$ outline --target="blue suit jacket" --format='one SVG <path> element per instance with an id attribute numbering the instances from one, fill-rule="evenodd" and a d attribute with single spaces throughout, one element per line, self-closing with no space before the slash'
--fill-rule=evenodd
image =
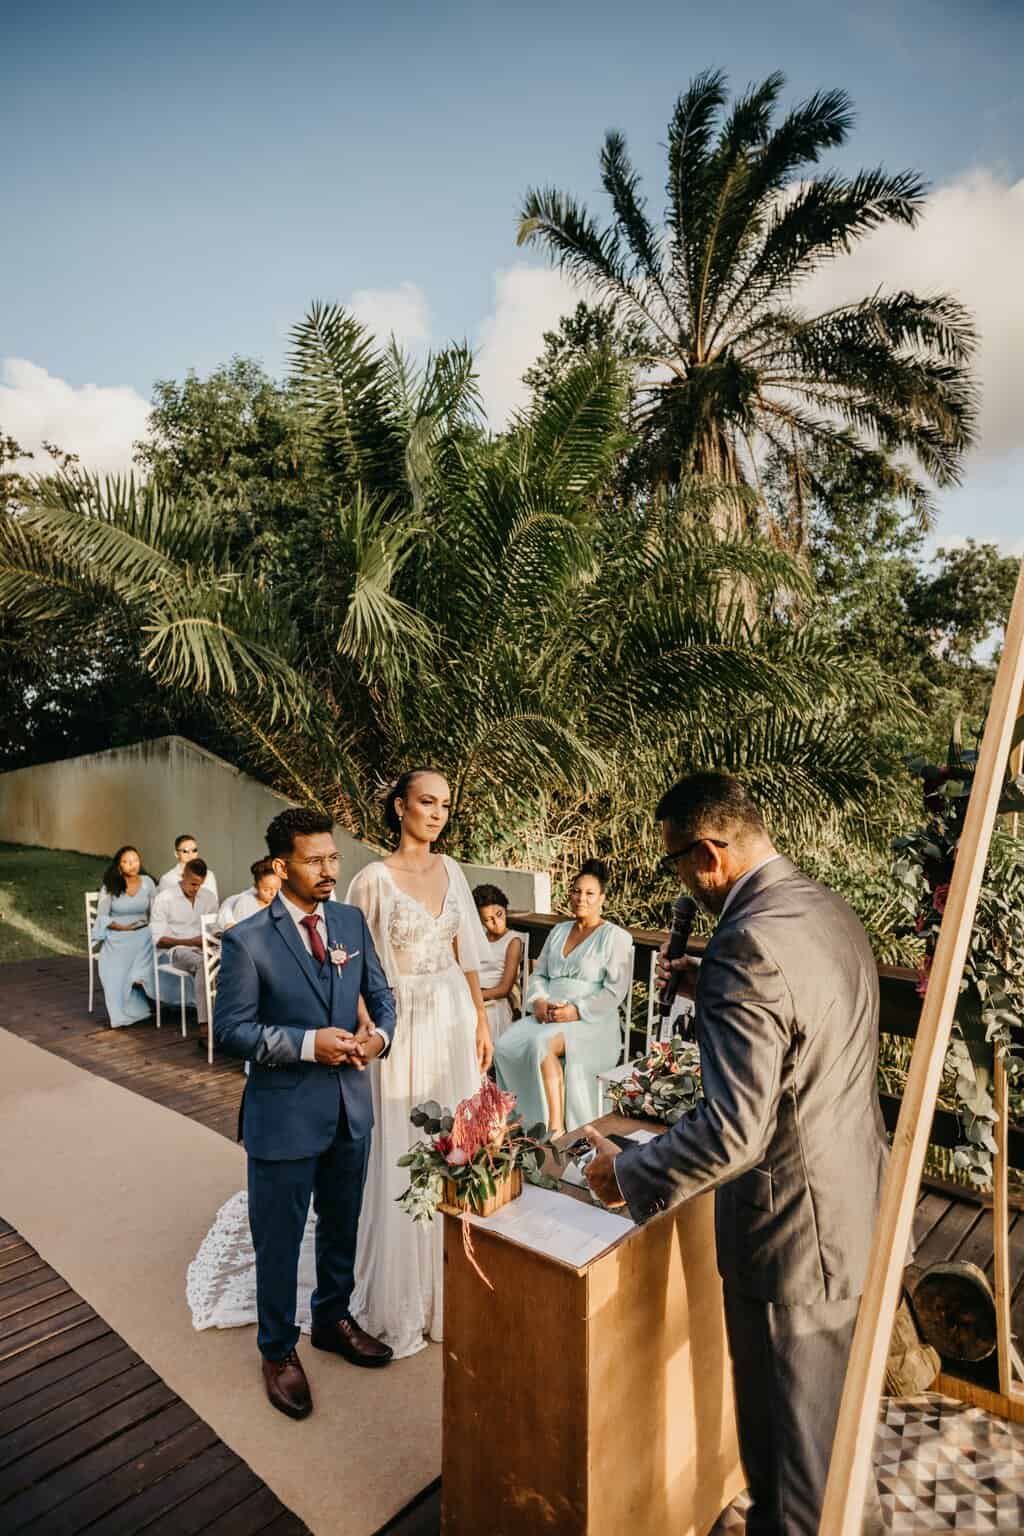
<path id="1" fill-rule="evenodd" d="M 351 1138 L 367 1136 L 374 1125 L 369 1074 L 348 1066 L 336 1069 L 300 1060 L 305 1031 L 330 1026 L 356 1031 L 358 998 L 362 993 L 373 1021 L 391 1041 L 395 1019 L 394 1000 L 360 909 L 330 900 L 323 905 L 329 948 L 342 944 L 351 957 L 339 974 L 330 962 L 318 968 L 279 897 L 269 907 L 225 932 L 213 1022 L 216 1043 L 224 1051 L 252 1062 L 240 1116 L 240 1135 L 249 1154 L 258 1159 L 289 1160 L 319 1155 L 337 1136 L 340 1093 Z"/>

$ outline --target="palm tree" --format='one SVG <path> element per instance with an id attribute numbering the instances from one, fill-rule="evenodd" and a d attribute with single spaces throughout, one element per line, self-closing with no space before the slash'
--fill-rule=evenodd
<path id="1" fill-rule="evenodd" d="M 476 415 L 472 362 L 459 348 L 432 359 L 419 371 L 372 339 L 342 311 L 315 308 L 296 331 L 293 386 L 324 459 L 332 492 L 299 520 L 272 574 L 237 559 L 214 506 L 192 506 L 165 494 L 158 483 L 99 482 L 73 472 L 37 479 L 22 509 L 0 520 L 0 616 L 40 625 L 58 619 L 69 635 L 113 619 L 137 638 L 139 662 L 164 690 L 203 698 L 236 759 L 293 797 L 320 804 L 356 834 L 377 836 L 379 785 L 415 761 L 434 762 L 450 777 L 456 809 L 454 852 L 521 863 L 630 826 L 639 890 L 648 880 L 649 807 L 674 767 L 713 762 L 745 769 L 752 785 L 797 828 L 871 802 L 879 787 L 872 738 L 858 723 L 893 711 L 901 696 L 871 665 L 787 614 L 789 593 L 807 591 L 807 574 L 789 555 L 751 538 L 729 539 L 707 528 L 706 507 L 744 498 L 727 487 L 690 484 L 675 498 L 650 498 L 624 512 L 600 493 L 619 460 L 628 377 L 607 353 L 570 368 L 503 436 L 489 437 Z M 777 620 L 755 636 L 730 591 L 742 579 Z"/>
<path id="2" fill-rule="evenodd" d="M 760 466 L 769 455 L 785 466 L 798 506 L 812 483 L 811 448 L 856 455 L 868 447 L 883 450 L 892 486 L 925 523 L 932 515 L 928 489 L 899 456 L 906 455 L 940 487 L 956 483 L 976 422 L 976 393 L 969 369 L 977 340 L 970 316 L 952 296 L 883 291 L 812 314 L 800 307 L 800 285 L 817 269 L 887 222 L 914 226 L 921 214 L 926 188 L 917 173 L 811 171 L 825 151 L 844 144 L 852 123 L 851 102 L 844 91 L 818 92 L 774 122 L 785 79 L 776 72 L 737 99 L 728 114 L 725 76 L 712 71 L 699 75 L 678 99 L 668 127 L 667 207 L 662 231 L 652 223 L 621 133 L 608 132 L 600 157 L 602 182 L 612 204 L 613 222 L 603 227 L 573 198 L 554 189 L 529 190 L 521 212 L 518 243 L 543 246 L 555 263 L 612 308 L 621 324 L 640 323 L 648 342 L 639 379 L 639 416 L 647 476 L 656 484 L 675 484 L 690 473 L 724 483 L 757 485 Z M 728 508 L 718 507 L 718 523 L 729 525 Z"/>

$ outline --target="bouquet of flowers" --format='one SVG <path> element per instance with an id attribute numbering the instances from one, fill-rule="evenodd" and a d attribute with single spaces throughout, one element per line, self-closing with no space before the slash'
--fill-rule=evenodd
<path id="1" fill-rule="evenodd" d="M 398 1166 L 409 1168 L 410 1184 L 397 1203 L 416 1221 L 430 1221 L 444 1202 L 482 1214 L 488 1203 L 520 1193 L 522 1179 L 549 1189 L 557 1183 L 541 1172 L 547 1151 L 559 1157 L 542 1123 L 525 1130 L 515 1114 L 516 1096 L 500 1090 L 492 1080 L 484 1079 L 480 1089 L 450 1112 L 432 1100 L 413 1109 L 410 1122 L 426 1134 L 398 1159 Z"/>
<path id="2" fill-rule="evenodd" d="M 670 1041 L 656 1044 L 650 1054 L 634 1061 L 630 1077 L 608 1084 L 608 1094 L 618 1113 L 628 1116 L 654 1119 L 671 1126 L 696 1106 L 702 1097 L 698 1046 L 675 1035 Z"/>

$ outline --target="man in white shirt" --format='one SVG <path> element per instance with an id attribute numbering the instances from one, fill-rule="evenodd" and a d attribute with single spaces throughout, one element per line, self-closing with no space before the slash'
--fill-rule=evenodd
<path id="1" fill-rule="evenodd" d="M 162 875 L 158 884 L 158 893 L 168 889 L 174 889 L 179 885 L 186 865 L 192 860 L 197 859 L 199 852 L 197 841 L 191 834 L 181 834 L 175 840 L 176 864 Z M 216 878 L 212 870 L 201 861 L 206 869 L 206 875 L 203 882 L 203 888 L 213 894 L 214 898 L 218 899 L 218 890 Z"/>
<path id="2" fill-rule="evenodd" d="M 202 953 L 201 920 L 204 915 L 217 913 L 218 907 L 217 896 L 203 885 L 208 872 L 204 861 L 197 858 L 187 863 L 176 886 L 162 886 L 153 902 L 150 923 L 152 940 L 157 952 L 167 952 L 171 965 L 192 975 L 196 1011 L 200 1024 L 208 1025 L 205 989 L 202 978 Z"/>

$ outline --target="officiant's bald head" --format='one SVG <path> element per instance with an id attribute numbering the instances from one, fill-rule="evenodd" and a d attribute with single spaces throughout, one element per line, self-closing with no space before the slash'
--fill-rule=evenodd
<path id="1" fill-rule="evenodd" d="M 713 912 L 720 912 L 730 889 L 743 875 L 775 853 L 759 809 L 741 782 L 729 774 L 709 771 L 687 775 L 664 794 L 656 807 L 655 816 L 661 824 L 666 853 L 665 862 L 702 906 Z"/>

